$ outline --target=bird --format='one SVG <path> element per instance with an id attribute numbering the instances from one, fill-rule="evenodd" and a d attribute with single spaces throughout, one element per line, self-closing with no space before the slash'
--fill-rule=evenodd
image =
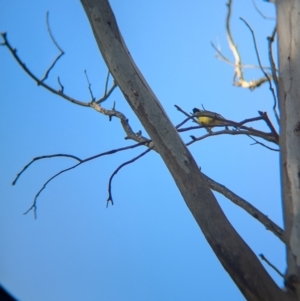
<path id="1" fill-rule="evenodd" d="M 193 113 L 197 118 L 198 122 L 206 128 L 208 132 L 212 132 L 211 129 L 214 125 L 224 124 L 225 123 L 221 120 L 225 120 L 225 118 L 219 114 L 217 113 L 205 110 L 201 110 L 197 108 L 195 108 L 193 109 Z"/>

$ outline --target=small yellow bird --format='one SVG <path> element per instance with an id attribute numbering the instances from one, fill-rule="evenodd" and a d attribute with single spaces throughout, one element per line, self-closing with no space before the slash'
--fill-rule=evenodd
<path id="1" fill-rule="evenodd" d="M 215 125 L 224 124 L 223 120 L 221 119 L 225 120 L 225 118 L 219 114 L 217 113 L 205 110 L 202 110 L 195 108 L 193 110 L 194 115 L 197 117 L 198 121 L 201 125 L 205 126 L 208 132 L 211 132 L 211 128 Z"/>

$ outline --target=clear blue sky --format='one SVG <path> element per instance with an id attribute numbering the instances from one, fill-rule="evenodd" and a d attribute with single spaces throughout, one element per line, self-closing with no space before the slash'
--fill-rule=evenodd
<path id="1" fill-rule="evenodd" d="M 11 186 L 11 182 L 23 166 L 36 156 L 59 153 L 69 153 L 82 158 L 134 143 L 123 139 L 125 135 L 117 118 L 112 121 L 90 109 L 76 106 L 39 87 L 22 71 L 6 48 L 0 47 L 0 136 L 1 140 L 0 173 L 0 281 L 19 301 L 88 300 L 123 301 L 178 300 L 245 300 L 216 258 L 190 213 L 160 157 L 152 153 L 120 171 L 113 182 L 114 206 L 106 207 L 108 177 L 120 164 L 141 152 L 142 148 L 101 158 L 69 172 L 54 180 L 38 198 L 38 217 L 35 221 L 32 213 L 22 215 L 31 205 L 35 194 L 50 176 L 73 163 L 70 159 L 49 159 L 35 163 L 20 179 L 16 186 Z M 210 41 L 218 43 L 228 57 L 233 58 L 227 46 L 224 23 L 226 14 L 225 1 L 142 1 L 132 0 L 127 2 L 112 0 L 111 3 L 124 38 L 133 57 L 175 125 L 183 120 L 183 116 L 173 106 L 177 104 L 187 111 L 202 104 L 209 110 L 216 111 L 229 119 L 238 121 L 257 116 L 257 110 L 267 111 L 272 118 L 273 101 L 267 85 L 253 92 L 232 87 L 233 68 L 216 59 Z M 58 53 L 46 31 L 45 14 L 49 9 L 51 27 L 55 38 L 66 53 L 51 73 L 48 83 L 58 88 L 56 77 L 60 77 L 66 93 L 82 101 L 90 101 L 84 70 L 86 69 L 95 95 L 102 96 L 107 70 L 99 52 L 80 1 L 63 0 L 59 1 L 16 0 L 2 2 L 0 13 L 0 31 L 8 32 L 8 38 L 28 67 L 41 77 Z M 190 148 L 203 172 L 228 187 L 260 209 L 277 223 L 282 226 L 278 154 L 252 143 L 249 138 L 238 136 L 219 136 L 201 141 Z M 284 273 L 285 258 L 283 244 L 260 224 L 220 195 L 215 194 L 229 219 L 257 255 L 262 253 Z M 256 33 L 263 62 L 267 66 L 266 38 L 272 31 L 275 22 L 263 19 L 255 10 L 251 0 L 234 2 L 232 21 L 233 33 L 246 64 L 257 64 L 250 32 L 238 18 L 242 16 L 252 25 Z M 110 109 L 115 100 L 117 109 L 125 113 L 135 131 L 144 131 L 119 91 L 115 91 L 104 107 Z M 275 14 L 273 5 L 260 1 L 256 1 L 262 11 L 271 17 Z M 245 72 L 247 80 L 261 76 L 259 71 Z M 277 282 L 282 285 L 281 279 L 266 266 Z M 202 129 L 192 133 L 196 136 L 206 132 Z M 262 123 L 256 123 L 254 127 L 266 129 Z M 189 133 L 183 137 L 187 142 Z"/>

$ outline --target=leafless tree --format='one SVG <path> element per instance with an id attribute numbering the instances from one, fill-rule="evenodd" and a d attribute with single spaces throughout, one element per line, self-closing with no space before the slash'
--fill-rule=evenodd
<path id="1" fill-rule="evenodd" d="M 257 80 L 246 81 L 243 74 L 243 65 L 230 30 L 231 1 L 229 1 L 226 28 L 229 45 L 235 59 L 231 63 L 214 44 L 220 59 L 234 65 L 234 85 L 253 90 L 263 84 L 269 84 L 274 100 L 273 111 L 280 125 L 280 137 L 265 112 L 260 112 L 259 116 L 239 122 L 224 119 L 217 114 L 209 117 L 219 121 L 217 126 L 226 128 L 215 132 L 209 131 L 206 135 L 199 137 L 191 136 L 191 141 L 185 145 L 178 134 L 191 128 L 181 128 L 189 120 L 196 120 L 195 115 L 187 113 L 182 108 L 177 107 L 187 118 L 174 128 L 166 113 L 130 55 L 117 24 L 114 14 L 107 0 L 81 0 L 103 58 L 114 80 L 112 87 L 108 90 L 108 77 L 105 86 L 104 96 L 97 100 L 90 89 L 91 101 L 84 103 L 65 94 L 63 84 L 58 80 L 60 88 L 57 90 L 47 85 L 45 80 L 57 61 L 63 53 L 52 35 L 52 40 L 60 50 L 60 54 L 46 72 L 43 78 L 39 79 L 25 66 L 8 40 L 6 34 L 2 34 L 3 40 L 2 45 L 6 46 L 21 66 L 38 84 L 69 101 L 81 106 L 91 107 L 100 113 L 113 117 L 119 118 L 128 139 L 134 140 L 136 144 L 127 148 L 144 145 L 148 148 L 139 156 L 123 164 L 119 168 L 131 163 L 150 151 L 155 151 L 161 156 L 170 172 L 195 220 L 221 263 L 239 288 L 247 300 L 279 301 L 284 300 L 300 300 L 300 85 L 300 0 L 277 0 L 275 3 L 277 11 L 277 25 L 269 39 L 270 68 L 267 70 L 260 62 L 254 34 L 249 24 L 244 20 L 252 34 L 260 68 L 265 76 Z M 282 201 L 284 213 L 284 229 L 282 229 L 256 208 L 225 187 L 206 176 L 199 169 L 187 146 L 209 136 L 222 134 L 239 135 L 247 135 L 260 144 L 272 150 L 279 151 L 268 144 L 279 145 L 281 155 Z M 284 276 L 286 286 L 281 290 L 266 271 L 257 257 L 232 226 L 221 209 L 212 191 L 217 191 L 245 210 L 263 224 L 285 244 L 287 252 L 287 270 Z M 118 85 L 133 111 L 137 116 L 150 137 L 151 141 L 139 133 L 133 132 L 125 115 L 114 108 L 108 110 L 101 105 Z M 120 148 L 88 158 L 83 159 L 67 154 L 59 154 L 34 158 L 16 177 L 14 184 L 31 163 L 44 158 L 62 156 L 69 157 L 77 161 L 75 165 L 58 173 L 48 180 L 36 196 L 32 208 L 35 212 L 37 198 L 48 182 L 62 173 L 78 166 L 97 157 L 124 150 Z M 263 132 L 247 126 L 248 121 L 263 120 L 269 128 L 270 132 Z M 278 35 L 279 63 L 276 69 L 272 54 L 272 45 L 276 31 Z M 111 190 L 109 191 L 108 203 L 113 201 Z M 280 115 L 277 111 L 277 100 L 280 108 Z M 266 144 L 257 139 L 266 140 Z M 262 259 L 268 261 L 262 254 Z"/>

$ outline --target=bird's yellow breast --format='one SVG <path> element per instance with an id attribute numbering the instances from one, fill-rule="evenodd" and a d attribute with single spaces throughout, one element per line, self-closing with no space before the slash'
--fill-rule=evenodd
<path id="1" fill-rule="evenodd" d="M 204 125 L 208 125 L 212 123 L 216 123 L 216 119 L 215 121 L 213 118 L 206 116 L 199 116 L 198 119 L 199 122 Z"/>

